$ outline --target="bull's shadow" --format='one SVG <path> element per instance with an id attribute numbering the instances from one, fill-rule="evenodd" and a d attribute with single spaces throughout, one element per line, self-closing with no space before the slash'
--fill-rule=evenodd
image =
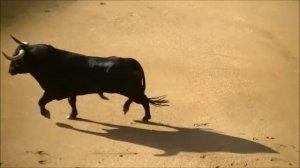
<path id="1" fill-rule="evenodd" d="M 56 123 L 56 125 L 62 128 L 70 129 L 76 131 L 89 134 L 108 138 L 113 140 L 127 142 L 131 143 L 150 147 L 165 151 L 164 154 L 159 154 L 156 156 L 164 156 L 175 155 L 181 152 L 192 152 L 196 153 L 207 152 L 227 152 L 244 154 L 249 153 L 278 153 L 270 148 L 261 144 L 255 142 L 240 138 L 222 134 L 202 129 L 196 128 L 184 128 L 161 124 L 159 123 L 149 122 L 148 124 L 170 128 L 175 129 L 175 131 L 166 131 L 150 130 L 127 126 L 124 126 L 97 122 L 85 119 L 79 119 L 79 121 L 83 121 L 88 122 L 99 124 L 113 128 L 104 130 L 108 133 L 100 133 L 73 127 L 69 125 L 62 123 Z"/>

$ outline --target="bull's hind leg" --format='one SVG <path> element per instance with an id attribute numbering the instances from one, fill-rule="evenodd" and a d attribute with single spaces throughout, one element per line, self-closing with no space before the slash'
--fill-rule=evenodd
<path id="1" fill-rule="evenodd" d="M 40 109 L 41 115 L 42 115 L 47 118 L 50 119 L 50 112 L 45 108 L 46 104 L 53 100 L 54 100 L 53 96 L 47 92 L 46 91 L 40 99 L 38 103 L 40 107 Z"/>
<path id="2" fill-rule="evenodd" d="M 142 105 L 143 105 L 145 111 L 145 115 L 142 120 L 146 122 L 148 122 L 149 119 L 151 119 L 150 109 L 149 102 L 148 98 L 144 95 L 144 97 L 142 101 Z"/>
<path id="3" fill-rule="evenodd" d="M 68 116 L 66 117 L 69 119 L 76 119 L 76 118 L 78 114 L 76 104 L 76 96 L 72 96 L 68 98 L 68 101 L 72 109 L 71 114 Z"/>
<path id="4" fill-rule="evenodd" d="M 123 107 L 123 111 L 125 115 L 129 110 L 130 104 L 131 106 L 132 101 L 133 100 L 129 99 L 124 103 Z"/>
<path id="5" fill-rule="evenodd" d="M 143 104 L 142 105 L 145 111 L 145 115 L 142 120 L 146 122 L 148 122 L 149 119 L 151 119 L 150 108 L 149 104 L 149 100 L 146 95 L 143 94 L 143 95 L 133 98 L 131 98 L 133 101 L 139 104 Z"/>

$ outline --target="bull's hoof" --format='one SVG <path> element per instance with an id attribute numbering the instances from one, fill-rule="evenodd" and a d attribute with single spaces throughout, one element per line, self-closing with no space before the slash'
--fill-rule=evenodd
<path id="1" fill-rule="evenodd" d="M 124 105 L 123 110 L 125 116 L 129 110 L 129 107 L 126 106 L 126 108 Z"/>
<path id="2" fill-rule="evenodd" d="M 42 113 L 42 115 L 46 118 L 50 119 L 51 117 L 50 112 L 48 110 L 44 110 Z"/>
<path id="3" fill-rule="evenodd" d="M 105 96 L 102 96 L 104 97 L 100 97 L 105 100 L 109 100 L 110 99 Z"/>
<path id="4" fill-rule="evenodd" d="M 103 93 L 99 93 L 99 95 L 102 99 L 107 100 L 108 100 L 110 99 L 106 97 L 106 95 L 105 97 Z"/>
<path id="5" fill-rule="evenodd" d="M 142 120 L 144 122 L 148 122 L 151 118 L 152 117 L 144 116 Z"/>
<path id="6" fill-rule="evenodd" d="M 73 115 L 71 114 L 65 118 L 68 118 L 66 119 L 72 120 L 76 120 L 77 119 L 77 115 Z"/>

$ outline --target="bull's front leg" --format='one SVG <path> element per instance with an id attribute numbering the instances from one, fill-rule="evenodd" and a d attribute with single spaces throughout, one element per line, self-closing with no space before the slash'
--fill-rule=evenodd
<path id="1" fill-rule="evenodd" d="M 69 119 L 76 119 L 78 114 L 76 106 L 76 96 L 72 96 L 68 98 L 68 101 L 72 109 L 72 111 L 70 115 L 66 117 Z"/>
<path id="2" fill-rule="evenodd" d="M 46 91 L 40 99 L 38 105 L 39 103 L 40 109 L 41 115 L 42 115 L 47 118 L 50 119 L 50 112 L 45 108 L 46 104 L 53 100 L 54 100 L 53 96 L 47 92 Z"/>
<path id="3" fill-rule="evenodd" d="M 133 100 L 129 99 L 124 103 L 123 107 L 123 111 L 125 115 L 129 110 L 130 106 L 132 102 L 132 101 Z"/>

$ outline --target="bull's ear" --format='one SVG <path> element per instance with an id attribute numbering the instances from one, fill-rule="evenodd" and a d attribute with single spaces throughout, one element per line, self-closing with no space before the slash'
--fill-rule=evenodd
<path id="1" fill-rule="evenodd" d="M 10 34 L 11 38 L 17 43 L 21 45 L 22 44 L 28 45 L 30 43 L 26 42 L 23 42 L 17 39 L 17 38 Z"/>

